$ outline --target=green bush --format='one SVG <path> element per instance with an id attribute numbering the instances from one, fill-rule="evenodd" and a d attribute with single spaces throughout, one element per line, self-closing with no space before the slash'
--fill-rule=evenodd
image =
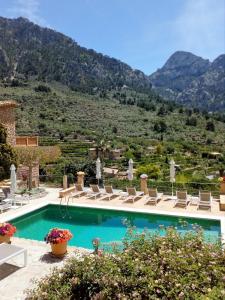
<path id="1" fill-rule="evenodd" d="M 154 179 L 158 179 L 160 176 L 160 170 L 159 166 L 153 164 L 150 164 L 146 165 L 138 167 L 137 171 L 136 172 L 137 177 L 138 177 L 142 174 L 147 174 L 149 178 Z"/>
<path id="2" fill-rule="evenodd" d="M 81 260 L 73 258 L 61 269 L 55 269 L 52 274 L 42 279 L 34 290 L 28 292 L 27 299 L 33 300 L 82 299 L 172 299 L 216 299 L 214 300 L 224 299 L 225 293 L 224 285 L 225 263 L 225 255 L 220 244 L 212 244 L 204 242 L 202 232 L 196 228 L 195 234 L 190 232 L 185 235 L 179 234 L 174 228 L 167 228 L 165 236 L 155 235 L 150 235 L 146 232 L 138 235 L 131 232 L 124 241 L 124 248 L 123 252 L 116 252 L 112 255 L 104 254 L 101 256 L 90 255 Z"/>
<path id="3" fill-rule="evenodd" d="M 35 92 L 39 92 L 50 93 L 51 92 L 51 88 L 45 85 L 40 84 L 39 86 L 38 84 L 38 86 L 34 88 Z"/>
<path id="4" fill-rule="evenodd" d="M 8 179 L 10 175 L 10 168 L 11 164 L 17 164 L 17 158 L 15 152 L 12 147 L 8 144 L 6 142 L 6 137 L 7 137 L 5 128 L 0 124 L 0 181 L 6 179 Z"/>

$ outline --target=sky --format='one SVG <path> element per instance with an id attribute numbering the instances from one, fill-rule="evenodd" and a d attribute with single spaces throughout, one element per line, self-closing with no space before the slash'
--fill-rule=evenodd
<path id="1" fill-rule="evenodd" d="M 25 17 L 42 26 L 51 28 L 67 35 L 74 39 L 80 45 L 118 59 L 130 65 L 132 68 L 141 70 L 147 74 L 150 74 L 162 66 L 166 61 L 174 52 L 179 50 L 188 51 L 204 58 L 210 59 L 211 61 L 221 54 L 225 52 L 225 0 L 62 0 L 0 0 L 0 16 L 11 18 L 15 18 L 21 16 Z"/>

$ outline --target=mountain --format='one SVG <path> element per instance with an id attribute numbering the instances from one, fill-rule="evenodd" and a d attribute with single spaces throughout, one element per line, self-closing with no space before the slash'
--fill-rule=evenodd
<path id="1" fill-rule="evenodd" d="M 151 85 L 149 77 L 142 72 L 137 70 L 133 70 L 130 66 L 118 60 L 87 49 L 78 45 L 75 41 L 68 37 L 51 29 L 43 28 L 23 18 L 11 19 L 0 17 L 0 78 L 5 80 L 17 78 L 34 79 L 41 81 L 57 81 L 76 90 L 90 91 L 97 88 L 104 89 L 108 89 L 127 86 L 135 90 L 147 91 L 151 90 Z"/>
<path id="2" fill-rule="evenodd" d="M 152 84 L 156 92 L 166 99 L 176 101 L 186 106 L 195 107 L 210 111 L 219 111 L 225 108 L 225 54 L 219 56 L 215 61 L 211 62 L 207 60 L 188 52 L 180 51 L 174 53 L 168 60 L 163 67 L 149 76 L 138 70 L 134 70 L 126 64 L 118 60 L 96 52 L 91 49 L 87 49 L 78 45 L 75 41 L 68 37 L 51 29 L 41 27 L 24 18 L 10 19 L 0 17 L 0 81 L 4 81 L 5 85 L 11 84 L 22 85 L 28 81 L 48 82 L 46 83 L 57 82 L 67 86 L 73 90 L 94 93 L 97 91 L 118 90 L 125 87 L 134 91 L 144 93 L 146 92 L 154 96 Z"/>
<path id="3" fill-rule="evenodd" d="M 177 51 L 171 56 L 162 68 L 158 70 L 149 77 L 153 85 L 153 88 L 163 96 L 169 99 L 174 100 L 185 105 L 197 107 L 201 109 L 212 111 L 217 111 L 225 108 L 225 54 L 221 55 L 211 63 L 208 59 L 204 59 L 191 53 L 182 51 Z"/>

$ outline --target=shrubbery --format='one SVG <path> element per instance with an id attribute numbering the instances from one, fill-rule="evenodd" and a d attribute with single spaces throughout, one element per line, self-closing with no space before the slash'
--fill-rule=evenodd
<path id="1" fill-rule="evenodd" d="M 40 84 L 39 86 L 38 84 L 38 86 L 34 88 L 35 92 L 39 92 L 50 93 L 51 92 L 51 88 L 45 85 Z"/>
<path id="2" fill-rule="evenodd" d="M 12 147 L 8 144 L 7 143 L 6 139 L 7 137 L 6 130 L 0 123 L 0 181 L 4 179 L 5 179 L 9 178 L 10 174 L 10 168 L 11 164 L 13 164 L 17 165 L 17 159 L 16 154 Z"/>
<path id="3" fill-rule="evenodd" d="M 202 232 L 197 230 L 196 233 L 188 233 L 182 236 L 172 228 L 168 228 L 164 237 L 157 235 L 151 236 L 147 233 L 143 233 L 139 235 L 132 233 L 128 237 L 124 242 L 124 251 L 111 254 L 103 254 L 101 257 L 93 255 L 86 256 L 83 260 L 71 259 L 67 263 L 62 269 L 55 269 L 51 275 L 46 277 L 41 280 L 36 288 L 28 293 L 27 299 L 50 299 L 96 299 L 165 299 L 216 299 L 214 300 L 224 299 L 225 293 L 224 285 L 225 267 L 225 256 L 220 244 L 212 244 L 204 242 Z"/>
<path id="4" fill-rule="evenodd" d="M 147 174 L 149 178 L 154 179 L 159 179 L 160 175 L 160 167 L 158 165 L 152 164 L 147 164 L 149 165 L 145 165 L 138 167 L 136 174 L 138 178 L 141 174 Z"/>

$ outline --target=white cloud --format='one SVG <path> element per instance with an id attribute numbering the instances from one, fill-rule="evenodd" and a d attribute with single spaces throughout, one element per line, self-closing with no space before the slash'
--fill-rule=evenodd
<path id="1" fill-rule="evenodd" d="M 180 50 L 184 50 L 193 52 L 200 55 L 213 59 L 218 55 L 225 52 L 225 7 L 224 0 L 185 0 L 184 3 L 185 3 L 179 15 L 174 23 L 174 31 L 177 41 L 177 45 Z"/>
<path id="2" fill-rule="evenodd" d="M 14 0 L 13 5 L 8 11 L 11 17 L 16 17 L 21 16 L 27 18 L 37 24 L 47 26 L 47 24 L 45 20 L 40 16 L 40 0 Z"/>

